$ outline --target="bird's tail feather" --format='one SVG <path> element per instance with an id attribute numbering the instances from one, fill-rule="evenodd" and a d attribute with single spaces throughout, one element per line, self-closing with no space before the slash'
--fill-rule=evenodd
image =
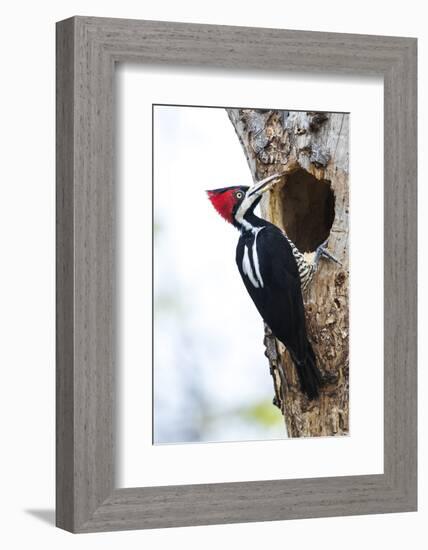
<path id="1" fill-rule="evenodd" d="M 309 346 L 305 361 L 302 361 L 296 364 L 296 368 L 301 388 L 301 389 L 307 396 L 311 400 L 319 397 L 319 391 L 321 384 L 321 374 L 316 364 L 316 358 L 311 346 L 308 342 Z"/>

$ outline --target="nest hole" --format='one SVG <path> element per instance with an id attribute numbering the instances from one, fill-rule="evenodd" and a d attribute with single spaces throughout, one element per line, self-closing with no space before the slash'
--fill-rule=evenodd
<path id="1" fill-rule="evenodd" d="M 328 238 L 335 216 L 335 198 L 330 181 L 317 179 L 307 171 L 300 169 L 290 174 L 281 192 L 282 216 L 285 232 L 301 252 L 312 252 Z"/>

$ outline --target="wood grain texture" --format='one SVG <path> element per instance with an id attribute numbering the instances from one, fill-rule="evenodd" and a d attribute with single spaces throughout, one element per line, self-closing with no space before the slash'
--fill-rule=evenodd
<path id="1" fill-rule="evenodd" d="M 416 39 L 406 38 L 341 34 L 78 17 L 61 22 L 57 26 L 57 421 L 57 525 L 72 532 L 162 527 L 372 513 L 416 510 L 416 93 Z M 114 419 L 115 312 L 115 207 L 113 107 L 114 65 L 116 61 L 254 71 L 301 71 L 383 75 L 385 86 L 385 420 L 384 432 L 385 462 L 384 475 L 185 486 L 123 489 L 114 489 L 115 426 Z"/>
<path id="2" fill-rule="evenodd" d="M 74 287 L 73 272 L 74 258 L 73 231 L 74 217 L 73 212 L 74 190 L 73 186 L 74 132 L 74 111 L 73 100 L 74 78 L 74 24 L 63 25 L 57 36 L 56 52 L 58 68 L 56 78 L 57 107 L 56 114 L 56 291 L 56 471 L 56 517 L 57 525 L 69 530 L 73 528 L 74 516 L 74 483 L 73 479 L 74 465 L 74 443 L 73 430 L 74 408 L 74 357 L 73 342 L 74 326 L 73 303 Z"/>

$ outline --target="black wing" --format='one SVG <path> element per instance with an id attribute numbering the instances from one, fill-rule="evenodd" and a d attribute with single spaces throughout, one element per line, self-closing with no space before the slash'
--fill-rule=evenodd
<path id="1" fill-rule="evenodd" d="M 276 226 L 270 224 L 260 229 L 255 237 L 251 232 L 242 235 L 238 243 L 236 255 L 236 262 L 242 278 L 247 289 L 260 314 L 275 335 L 287 348 L 296 362 L 305 361 L 310 345 L 307 340 L 304 309 L 301 287 L 297 264 L 288 241 L 283 234 Z M 258 263 L 258 272 L 256 267 Z"/>

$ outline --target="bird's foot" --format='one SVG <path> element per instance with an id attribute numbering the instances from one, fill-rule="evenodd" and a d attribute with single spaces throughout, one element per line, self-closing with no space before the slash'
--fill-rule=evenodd
<path id="1" fill-rule="evenodd" d="M 342 265 L 340 261 L 333 255 L 328 251 L 326 247 L 328 242 L 328 237 L 322 244 L 317 247 L 315 254 L 314 263 L 315 269 L 317 269 L 321 257 L 324 257 L 331 260 L 339 265 Z"/>

